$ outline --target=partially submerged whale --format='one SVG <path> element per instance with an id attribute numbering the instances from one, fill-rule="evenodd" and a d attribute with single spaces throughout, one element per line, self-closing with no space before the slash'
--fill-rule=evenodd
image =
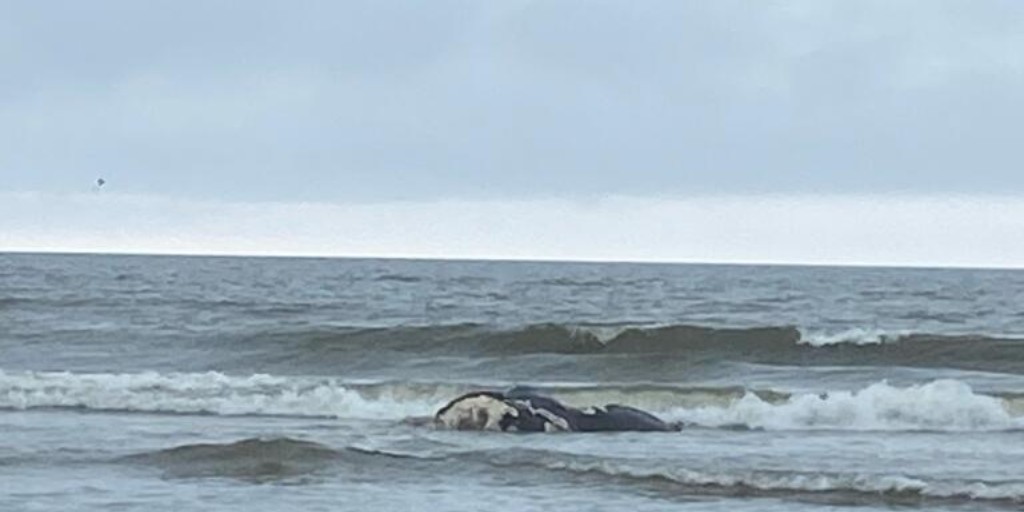
<path id="1" fill-rule="evenodd" d="M 434 425 L 443 428 L 467 430 L 534 432 L 555 432 L 674 431 L 682 429 L 680 424 L 666 422 L 649 413 L 632 407 L 614 404 L 583 409 L 568 407 L 554 399 L 544 396 L 529 388 L 516 387 L 507 392 L 479 391 L 465 394 L 453 400 L 437 411 L 434 417 Z"/>

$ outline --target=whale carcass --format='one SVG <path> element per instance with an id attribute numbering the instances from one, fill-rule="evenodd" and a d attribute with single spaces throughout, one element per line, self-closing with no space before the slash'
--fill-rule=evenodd
<path id="1" fill-rule="evenodd" d="M 628 406 L 613 404 L 582 409 L 567 406 L 552 398 L 540 394 L 529 388 L 514 388 L 508 392 L 478 391 L 467 393 L 454 399 L 438 410 L 434 417 L 436 427 L 449 429 L 514 432 L 601 432 L 634 431 L 658 432 L 677 431 L 681 429 L 680 424 L 666 422 L 647 412 Z"/>

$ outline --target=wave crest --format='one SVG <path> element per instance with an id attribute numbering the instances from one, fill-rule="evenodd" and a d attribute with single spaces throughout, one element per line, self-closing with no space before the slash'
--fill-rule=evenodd
<path id="1" fill-rule="evenodd" d="M 741 425 L 751 428 L 778 430 L 809 429 L 985 431 L 1024 428 L 1024 418 L 1012 415 L 1004 399 L 974 393 L 968 384 L 954 380 L 939 380 L 928 383 L 897 388 L 885 382 L 876 383 L 858 391 L 840 391 L 818 394 L 799 394 L 777 403 L 770 403 L 754 393 L 748 393 L 726 406 L 716 406 L 674 410 L 670 415 L 673 419 L 698 425 L 714 427 Z"/>
<path id="2" fill-rule="evenodd" d="M 132 455 L 122 458 L 126 462 L 153 466 L 162 470 L 167 476 L 188 478 L 201 477 L 227 477 L 244 479 L 267 480 L 286 478 L 307 474 L 322 469 L 343 454 L 319 443 L 287 438 L 264 439 L 258 437 L 229 443 L 191 444 L 158 451 Z"/>
<path id="3" fill-rule="evenodd" d="M 683 324 L 654 326 L 644 325 L 560 324 L 552 323 L 504 328 L 475 324 L 378 328 L 345 327 L 264 333 L 247 342 L 247 347 L 261 346 L 254 361 L 246 361 L 250 366 L 256 362 L 285 360 L 291 365 L 306 368 L 358 368 L 393 364 L 395 356 L 406 359 L 440 357 L 499 358 L 540 354 L 558 354 L 578 356 L 629 355 L 669 357 L 674 361 L 727 361 L 787 365 L 858 365 L 950 368 L 1024 374 L 1024 340 L 983 335 L 939 335 L 867 328 L 832 332 L 807 330 L 792 326 L 771 326 L 735 328 L 713 327 Z M 642 366 L 651 362 L 634 359 L 629 364 Z"/>

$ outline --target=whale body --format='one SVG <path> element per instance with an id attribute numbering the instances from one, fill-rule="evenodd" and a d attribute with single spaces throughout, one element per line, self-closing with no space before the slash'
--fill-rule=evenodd
<path id="1" fill-rule="evenodd" d="M 569 407 L 552 398 L 540 394 L 529 388 L 514 388 L 507 392 L 481 391 L 471 392 L 456 398 L 438 410 L 434 417 L 435 426 L 448 429 L 514 432 L 556 432 L 677 431 L 681 429 L 680 424 L 666 422 L 649 413 L 632 407 L 614 404 L 583 409 Z"/>

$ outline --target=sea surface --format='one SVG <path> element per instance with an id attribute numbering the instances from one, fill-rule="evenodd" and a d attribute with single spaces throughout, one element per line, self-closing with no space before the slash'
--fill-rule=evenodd
<path id="1" fill-rule="evenodd" d="M 1018 510 L 1024 506 L 1024 271 L 992 270 L 135 256 L 0 254 L 0 511 L 364 510 L 585 510 L 800 511 L 821 510 Z M 572 405 L 628 404 L 687 426 L 679 433 L 570 433 L 530 434 L 443 431 L 422 421 L 449 400 L 468 390 L 503 388 L 529 383 Z"/>

